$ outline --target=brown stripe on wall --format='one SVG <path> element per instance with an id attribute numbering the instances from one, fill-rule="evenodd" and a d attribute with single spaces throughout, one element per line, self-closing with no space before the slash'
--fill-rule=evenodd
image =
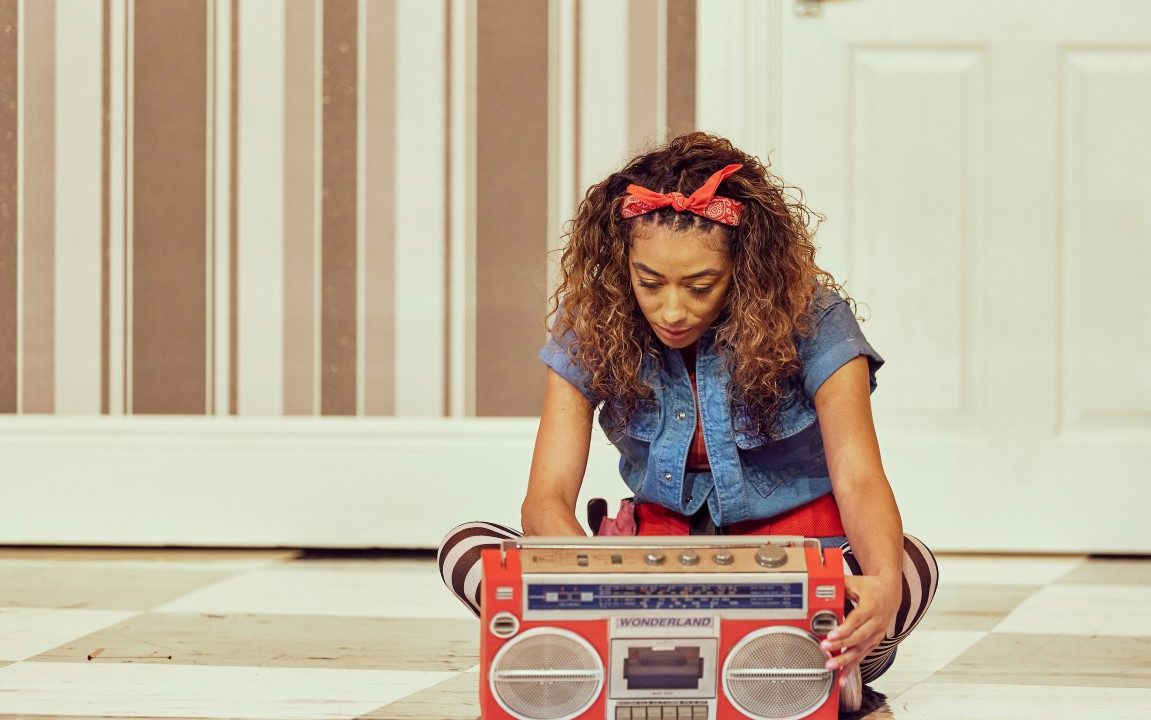
<path id="1" fill-rule="evenodd" d="M 394 333 L 395 201 L 395 6 L 390 3 L 368 4 L 365 20 L 366 58 L 365 97 L 365 197 L 372 199 L 365 206 L 364 309 L 364 355 L 365 369 L 364 412 L 368 415 L 392 415 L 395 411 L 394 373 L 395 365 Z"/>
<path id="2" fill-rule="evenodd" d="M 696 0 L 667 0 L 667 68 L 667 123 L 669 135 L 673 136 L 694 130 L 696 125 L 696 59 L 697 5 Z"/>
<path id="3" fill-rule="evenodd" d="M 207 255 L 206 199 L 208 14 L 205 0 L 150 0 L 134 4 L 133 107 L 132 228 L 131 341 L 132 362 L 131 391 L 133 412 L 203 414 L 206 409 Z"/>
<path id="4" fill-rule="evenodd" d="M 218 307 L 217 296 L 217 261 L 220 239 L 216 228 L 217 198 L 217 173 L 216 162 L 219 138 L 216 106 L 219 96 L 218 32 L 216 14 L 220 0 L 205 0 L 207 45 L 206 49 L 207 71 L 205 122 L 206 131 L 205 160 L 207 167 L 205 178 L 206 185 L 205 214 L 206 249 L 205 266 L 206 285 L 205 290 L 206 317 L 205 328 L 205 414 L 216 414 L 216 388 L 218 384 L 216 355 Z"/>
<path id="5" fill-rule="evenodd" d="M 548 3 L 513 0 L 488 0 L 477 7 L 476 163 L 476 413 L 482 416 L 537 415 L 542 404 L 543 374 L 535 357 L 541 343 L 539 327 L 545 309 L 548 193 Z"/>
<path id="6" fill-rule="evenodd" d="M 357 150 L 357 0 L 328 0 L 323 5 L 323 151 L 321 307 L 321 413 L 325 415 L 351 415 L 357 412 L 356 357 L 357 329 L 357 238 L 356 234 Z"/>
<path id="7" fill-rule="evenodd" d="M 628 0 L 628 55 L 628 153 L 633 154 L 652 144 L 662 133 L 663 129 L 659 125 L 658 90 L 657 80 L 659 71 L 658 63 L 662 60 L 658 55 L 657 19 L 661 0 Z"/>
<path id="8" fill-rule="evenodd" d="M 18 0 L 0 0 L 0 412 L 13 413 L 17 410 L 18 301 L 17 297 L 18 247 L 17 228 L 18 214 L 22 210 L 18 207 L 17 170 L 19 141 L 18 132 Z"/>
<path id="9" fill-rule="evenodd" d="M 22 411 L 28 413 L 52 413 L 54 408 L 55 343 L 54 237 L 55 227 L 55 0 L 39 0 L 25 4 L 24 101 L 24 168 L 23 357 L 22 371 L 23 391 Z"/>
<path id="10" fill-rule="evenodd" d="M 284 210 L 284 383 L 283 394 L 285 415 L 310 415 L 315 413 L 315 278 L 315 123 L 316 101 L 315 54 L 316 13 L 313 0 L 288 0 L 285 7 Z"/>

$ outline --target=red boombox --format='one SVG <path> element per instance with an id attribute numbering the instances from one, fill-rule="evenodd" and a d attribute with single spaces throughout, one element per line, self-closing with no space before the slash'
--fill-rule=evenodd
<path id="1" fill-rule="evenodd" d="M 796 537 L 726 536 L 660 537 L 521 538 L 484 551 L 480 655 L 480 697 L 483 720 L 737 720 L 834 720 L 838 715 L 838 673 L 827 670 L 819 640 L 843 621 L 844 595 L 842 555 L 838 549 L 821 550 L 818 541 Z"/>

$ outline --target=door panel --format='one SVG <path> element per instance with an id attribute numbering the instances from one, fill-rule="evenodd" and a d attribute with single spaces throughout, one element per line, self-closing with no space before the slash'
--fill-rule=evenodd
<path id="1" fill-rule="evenodd" d="M 827 216 L 817 236 L 822 262 L 860 303 L 864 331 L 886 360 L 873 401 L 886 466 L 910 532 L 918 532 L 937 547 L 974 550 L 1078 550 L 1151 552 L 1144 510 L 1151 498 L 1151 296 L 1144 287 L 1151 272 L 1151 96 L 1151 5 L 1130 0 L 1043 3 L 1041 13 L 1004 3 L 931 0 L 849 0 L 824 4 L 821 15 L 801 18 L 782 2 L 782 122 L 775 168 L 802 191 L 809 206 Z"/>

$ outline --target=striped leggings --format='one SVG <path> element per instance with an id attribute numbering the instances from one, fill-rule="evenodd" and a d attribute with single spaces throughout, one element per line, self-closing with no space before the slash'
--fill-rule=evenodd
<path id="1" fill-rule="evenodd" d="M 893 662 L 898 644 L 909 635 L 923 617 L 934 596 L 938 581 L 938 566 L 932 553 L 921 541 L 910 535 L 905 534 L 901 605 L 895 618 L 886 631 L 885 636 L 860 665 L 862 681 L 867 684 L 882 675 Z M 481 579 L 481 549 L 497 546 L 503 540 L 523 537 L 522 533 L 501 525 L 485 522 L 470 522 L 456 527 L 446 535 L 438 551 L 438 565 L 444 583 L 478 618 L 480 613 Z M 862 570 L 847 541 L 839 545 L 843 551 L 845 574 L 860 575 Z M 850 613 L 854 605 L 846 600 L 845 612 Z"/>

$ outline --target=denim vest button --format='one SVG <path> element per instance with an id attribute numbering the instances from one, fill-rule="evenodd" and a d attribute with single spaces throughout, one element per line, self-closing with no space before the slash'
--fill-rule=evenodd
<path id="1" fill-rule="evenodd" d="M 673 475 L 669 472 L 665 472 L 663 477 L 665 481 L 670 481 L 673 479 Z"/>
<path id="2" fill-rule="evenodd" d="M 684 411 L 680 411 L 676 413 L 676 415 L 677 419 L 681 421 L 685 419 L 686 418 L 686 414 Z"/>

